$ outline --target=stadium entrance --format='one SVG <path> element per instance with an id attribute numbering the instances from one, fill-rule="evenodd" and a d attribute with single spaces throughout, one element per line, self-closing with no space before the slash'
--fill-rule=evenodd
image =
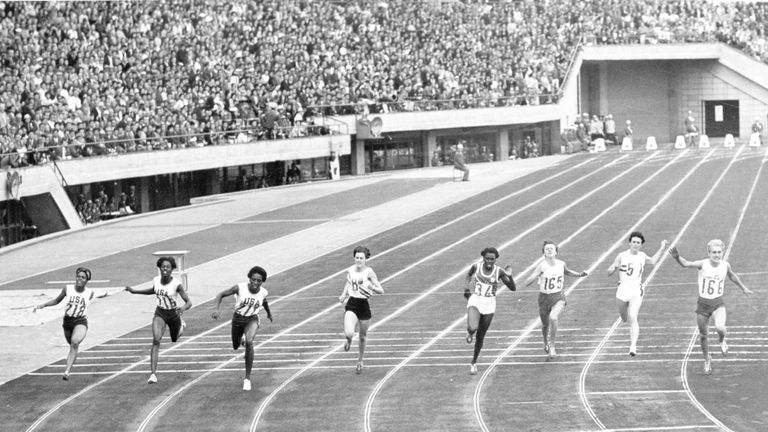
<path id="1" fill-rule="evenodd" d="M 705 115 L 705 132 L 710 137 L 724 137 L 728 134 L 732 134 L 735 137 L 739 137 L 739 100 L 716 100 L 714 101 L 704 101 Z"/>
<path id="2" fill-rule="evenodd" d="M 421 143 L 416 140 L 407 138 L 399 139 L 394 139 L 390 138 L 386 138 L 366 141 L 364 158 L 366 173 L 401 169 L 416 168 L 424 166 L 424 155 Z"/>

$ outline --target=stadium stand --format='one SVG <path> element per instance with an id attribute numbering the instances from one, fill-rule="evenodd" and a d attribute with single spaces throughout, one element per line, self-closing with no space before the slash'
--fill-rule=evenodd
<path id="1" fill-rule="evenodd" d="M 766 3 L 724 3 L 699 0 L 676 2 L 609 0 L 573 2 L 491 1 L 305 1 L 214 2 L 173 0 L 165 2 L 144 2 L 140 8 L 129 2 L 3 2 L 0 6 L 0 46 L 5 54 L 0 65 L 0 168 L 44 163 L 49 160 L 279 138 L 326 133 L 322 128 L 303 128 L 317 115 L 451 109 L 555 103 L 571 55 L 580 43 L 611 44 L 724 41 L 763 61 L 768 60 Z"/>

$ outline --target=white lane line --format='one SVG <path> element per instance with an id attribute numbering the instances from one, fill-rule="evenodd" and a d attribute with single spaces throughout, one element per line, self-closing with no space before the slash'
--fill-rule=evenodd
<path id="1" fill-rule="evenodd" d="M 410 267 L 423 263 L 465 241 L 477 234 L 488 230 L 523 211 L 535 205 L 564 190 L 576 185 L 580 182 L 624 159 L 620 158 L 602 166 L 569 184 L 543 196 L 539 199 L 517 209 L 504 217 L 461 239 L 419 260 Z M 281 390 L 313 366 L 344 346 L 341 344 L 315 361 L 285 380 L 270 393 L 260 404 L 251 423 L 250 431 L 254 432 L 266 408 Z M 454 279 L 464 274 L 466 269 L 460 271 L 427 290 L 403 306 L 372 325 L 368 330 L 374 330 L 383 324 L 405 312 L 417 303 L 450 282 Z M 576 204 L 575 202 L 551 214 L 545 221 L 549 220 L 561 214 L 568 208 Z M 405 272 L 407 268 L 390 276 L 387 281 Z M 535 226 L 543 225 L 543 221 Z M 526 231 L 534 230 L 532 228 Z"/>
<path id="2" fill-rule="evenodd" d="M 654 431 L 684 430 L 712 429 L 717 427 L 713 425 L 682 425 L 680 426 L 665 426 L 653 427 L 649 426 L 641 427 L 626 428 L 608 429 L 603 429 L 604 431 L 609 432 L 619 432 Z"/>
<path id="3" fill-rule="evenodd" d="M 589 159 L 582 162 L 567 169 L 557 172 L 551 176 L 522 189 L 516 191 L 506 196 L 444 224 L 426 232 L 412 239 L 380 253 L 371 258 L 374 259 L 378 258 L 411 243 L 419 240 L 427 235 L 458 222 L 476 213 L 486 209 L 491 206 L 520 194 L 538 185 L 549 182 L 558 177 L 566 173 L 581 167 L 593 160 Z M 56 405 L 50 409 L 33 423 L 25 432 L 31 432 L 37 428 L 43 421 L 66 404 L 90 390 L 149 360 L 149 357 L 146 358 L 139 362 L 85 388 Z M 272 302 L 273 304 L 296 295 L 308 289 L 340 275 L 346 270 L 346 268 L 339 271 L 280 298 Z M 221 324 L 209 330 L 183 341 L 179 344 L 172 347 L 162 352 L 161 354 L 173 350 L 177 347 L 193 341 L 230 324 L 227 320 Z M 236 252 L 227 256 L 221 257 L 213 261 L 221 260 L 240 252 Z M 101 257 L 104 257 L 118 254 L 124 251 L 119 251 L 112 254 L 105 255 Z M 169 238 L 180 237 L 190 233 L 183 233 Z M 147 325 L 142 325 L 127 333 L 135 331 Z M 313 260 L 309 259 L 304 262 L 297 264 L 297 266 Z M 155 244 L 151 242 L 138 247 Z M 333 308 L 328 308 L 320 314 L 332 309 Z M 589 177 L 589 174 L 582 178 Z M 223 225 L 219 224 L 210 227 Z M 446 207 L 452 204 L 446 204 Z M 570 184 L 577 183 L 577 181 Z"/>
<path id="4" fill-rule="evenodd" d="M 687 178 L 695 172 L 714 151 L 714 148 L 701 160 L 653 206 L 586 270 L 591 274 L 613 251 L 624 243 L 627 236 L 667 200 L 675 190 L 683 184 Z M 493 369 L 501 360 L 520 344 L 524 338 L 541 323 L 538 318 L 533 318 L 526 328 L 525 332 L 521 335 L 500 355 L 496 359 L 489 368 L 487 368 L 481 376 L 474 393 L 473 401 L 475 416 L 482 431 L 488 432 L 488 427 L 484 421 L 480 407 L 480 396 L 482 386 Z M 668 162 L 653 174 L 647 178 L 594 218 L 588 222 L 579 230 L 560 243 L 564 244 L 574 238 L 589 226 L 624 200 L 632 195 L 686 154 L 687 150 Z M 570 294 L 584 279 L 578 279 L 566 290 L 565 295 Z"/>
<path id="5" fill-rule="evenodd" d="M 600 351 L 607 341 L 613 334 L 616 328 L 621 323 L 621 319 L 617 318 L 614 324 L 588 360 L 581 372 L 579 380 L 579 391 L 582 396 L 582 403 L 590 416 L 597 425 L 602 429 L 606 429 L 604 425 L 599 419 L 592 408 L 585 391 L 586 385 L 586 377 L 590 368 L 591 362 L 599 355 Z M 723 170 L 709 190 L 670 244 L 670 247 L 678 242 L 683 235 L 722 181 L 733 165 L 737 157 L 743 150 L 745 146 L 741 146 L 731 159 L 725 169 Z M 661 258 L 647 277 L 645 281 L 652 280 L 668 256 L 668 253 L 663 253 Z M 715 149 L 712 149 L 702 161 L 693 168 L 695 169 L 709 157 Z M 674 189 L 672 189 L 664 197 L 665 200 Z M 691 171 L 683 180 L 684 180 L 693 172 Z"/>
<path id="6" fill-rule="evenodd" d="M 370 419 L 374 400 L 385 384 L 395 373 L 414 358 L 415 358 L 447 334 L 453 331 L 453 329 L 464 321 L 466 317 L 461 317 L 448 326 L 439 334 L 427 343 L 423 345 L 410 356 L 393 369 L 388 372 L 376 385 L 368 397 L 365 405 L 364 418 L 364 430 L 367 432 L 371 430 L 371 423 Z M 519 240 L 522 237 L 544 225 L 569 208 L 579 203 L 615 181 L 617 181 L 622 177 L 654 157 L 656 153 L 650 155 L 637 164 L 597 188 L 582 196 L 568 206 L 557 212 L 553 213 L 548 217 L 511 240 L 498 248 L 503 250 Z M 535 262 L 528 268 L 516 276 L 517 278 L 529 271 L 537 263 Z M 462 269 L 454 278 L 464 274 L 466 270 Z M 584 225 L 588 227 L 589 223 Z"/>
<path id="7" fill-rule="evenodd" d="M 463 218 L 510 198 L 512 196 L 519 194 L 544 181 L 544 180 L 517 191 L 451 221 L 424 233 L 385 252 L 390 252 L 415 241 L 435 231 L 451 224 L 456 223 Z M 187 389 L 207 376 L 207 373 L 186 384 L 168 396 L 152 410 L 139 426 L 138 432 L 143 432 L 153 417 L 171 400 L 179 395 Z M 338 304 L 335 301 L 331 306 L 303 321 L 275 335 L 267 341 L 261 343 L 254 348 L 260 347 L 264 344 L 281 336 L 319 317 L 324 315 L 337 308 Z M 442 249 L 429 255 L 382 280 L 383 283 L 393 279 L 403 273 L 440 254 L 451 247 L 450 246 Z M 513 216 L 519 212 L 544 200 L 547 197 L 543 197 L 538 200 L 532 202 L 502 219 L 475 232 L 475 234 L 482 232 L 503 221 Z M 581 178 L 580 181 L 603 169 L 608 167 L 621 160 L 621 158 L 604 166 Z M 222 367 L 238 359 L 241 355 L 239 354 L 219 365 Z M 342 274 L 346 270 L 340 270 L 334 274 L 323 279 L 324 281 Z M 574 182 L 557 190 L 561 190 L 570 187 L 580 180 Z M 576 166 L 580 166 L 588 162 L 586 161 Z M 381 253 L 376 256 L 380 257 L 385 254 Z M 550 176 L 548 181 L 552 181 Z M 370 328 L 375 328 L 376 324 Z"/>
<path id="8" fill-rule="evenodd" d="M 323 347 L 309 347 L 301 351 L 277 351 L 254 353 L 255 362 L 264 357 L 268 361 L 307 361 L 314 360 L 314 355 L 321 355 L 334 346 L 330 345 Z M 376 349 L 366 350 L 366 354 L 370 354 L 366 359 L 373 360 L 381 359 L 386 360 L 398 359 L 413 360 L 413 356 L 406 355 L 414 352 L 413 348 L 421 347 L 424 345 L 415 343 L 407 345 L 379 345 Z M 140 355 L 132 356 L 113 356 L 87 357 L 83 359 L 83 363 L 78 365 L 78 369 L 86 369 L 90 367 L 95 367 L 131 364 L 133 359 L 144 357 Z M 203 363 L 218 363 L 223 361 L 217 358 L 224 357 L 228 359 L 234 356 L 230 353 L 205 354 L 192 354 L 168 356 L 160 365 L 194 363 L 182 359 L 197 359 Z M 430 350 L 428 355 L 420 355 L 417 359 L 452 358 L 466 358 L 466 344 L 463 348 L 457 344 L 456 348 L 448 349 L 436 349 Z M 519 354 L 506 354 L 505 359 L 541 358 L 541 347 L 518 348 Z M 590 350 L 594 345 L 585 345 L 577 347 L 569 346 L 569 351 L 560 355 L 558 358 L 569 358 L 590 357 Z M 643 359 L 658 357 L 667 358 L 685 355 L 685 350 L 651 351 Z M 768 352 L 760 349 L 751 351 L 739 350 L 733 350 L 734 355 L 756 355 Z M 602 353 L 604 357 L 627 357 L 623 347 L 621 351 Z M 496 353 L 504 353 L 506 348 L 484 348 L 487 356 Z M 342 357 L 332 358 L 326 361 L 342 360 L 347 362 L 351 357 L 342 355 Z M 64 362 L 45 366 L 49 368 L 64 368 Z M 110 363 L 103 363 L 109 360 L 115 361 Z M 764 346 L 755 346 L 756 349 Z M 399 353 L 403 356 L 396 357 Z M 717 361 L 728 361 L 724 359 Z"/>
<path id="9" fill-rule="evenodd" d="M 688 368 L 688 362 L 697 339 L 698 329 L 695 328 L 686 350 L 680 372 L 681 380 L 684 388 L 692 404 L 709 419 L 725 432 L 733 432 L 730 428 L 726 427 L 722 422 L 713 415 L 700 403 L 691 390 L 689 385 L 687 372 Z M 738 221 L 727 243 L 728 247 L 723 259 L 727 261 L 737 236 L 742 224 L 748 208 L 752 200 L 753 195 L 768 157 L 768 150 L 767 148 L 751 186 L 747 197 L 739 215 Z"/>
<path id="10" fill-rule="evenodd" d="M 143 360 L 136 362 L 129 366 L 117 372 L 110 372 L 111 375 L 88 386 L 79 391 L 55 405 L 38 418 L 35 422 L 26 429 L 26 432 L 30 432 L 34 430 L 50 416 L 63 406 L 75 399 L 81 396 L 90 390 L 119 376 L 126 372 L 131 370 L 147 361 L 150 357 L 146 356 Z M 161 355 L 166 352 L 172 350 L 177 346 L 180 346 L 195 338 L 215 330 L 218 328 L 213 328 L 196 336 L 184 341 L 173 347 L 165 350 Z"/>
<path id="11" fill-rule="evenodd" d="M 645 390 L 623 391 L 602 391 L 588 392 L 588 394 L 593 395 L 626 395 L 657 394 L 683 393 L 685 393 L 685 390 L 676 390 Z"/>
<path id="12" fill-rule="evenodd" d="M 252 220 L 244 220 L 225 223 L 228 225 L 237 225 L 242 224 L 244 225 L 255 224 L 286 223 L 302 223 L 307 222 L 320 223 L 324 223 L 329 221 L 333 219 L 327 218 L 321 219 L 274 219 Z"/>
<path id="13" fill-rule="evenodd" d="M 165 238 L 154 240 L 125 249 L 106 254 L 84 259 L 82 261 L 94 260 L 116 255 L 128 251 L 138 249 L 177 238 L 214 228 L 237 222 L 237 220 L 218 223 L 200 224 L 201 228 L 187 231 L 169 236 Z M 537 185 L 548 182 L 568 172 L 576 169 L 594 160 L 595 159 L 588 159 L 580 163 L 562 171 L 556 172 L 553 176 L 535 183 L 530 186 L 517 191 L 490 204 L 488 206 L 512 197 L 528 190 Z M 35 273 L 14 279 L 0 282 L 0 287 L 28 278 L 38 276 L 43 274 L 68 268 L 76 264 L 68 264 L 58 268 L 45 270 Z M 280 209 L 282 207 L 274 207 L 266 210 L 258 214 L 263 214 Z M 434 210 L 437 211 L 454 204 L 449 203 Z M 188 269 L 188 271 L 197 267 L 197 266 Z M 228 256 L 238 254 L 236 252 Z M 111 228 L 117 227 L 114 224 Z M 453 223 L 451 222 L 445 225 Z"/>
<path id="14" fill-rule="evenodd" d="M 412 368 L 446 368 L 466 370 L 466 355 L 455 356 L 431 357 L 422 357 L 435 361 L 415 363 L 411 362 L 405 367 Z M 583 360 L 565 360 L 569 356 L 564 356 L 556 362 L 541 361 L 541 356 L 537 355 L 535 361 L 512 361 L 500 362 L 496 366 L 520 367 L 524 366 L 557 368 L 566 365 L 583 365 Z M 255 361 L 253 371 L 297 370 L 306 368 L 300 361 Z M 666 364 L 682 362 L 681 357 L 634 360 L 598 360 L 592 364 L 609 365 L 618 364 L 625 365 L 635 363 L 640 364 L 657 363 Z M 767 352 L 751 353 L 760 356 L 753 358 L 735 358 L 718 360 L 718 362 L 751 367 L 768 363 Z M 157 373 L 158 375 L 178 373 L 233 372 L 242 373 L 242 365 L 231 368 L 166 369 Z M 310 370 L 339 369 L 349 369 L 349 363 L 352 358 L 334 358 L 313 366 Z M 385 362 L 402 359 L 385 356 L 378 358 L 371 358 L 375 363 L 367 363 L 365 368 L 391 368 L 397 364 Z M 117 371 L 78 371 L 77 366 L 71 374 L 76 375 L 106 375 L 113 374 Z M 61 376 L 61 372 L 32 372 L 30 376 Z M 214 362 L 174 362 L 173 365 L 185 365 L 214 363 L 218 365 L 220 361 Z M 120 363 L 106 363 L 99 366 L 106 367 L 118 367 L 124 365 Z M 146 371 L 125 371 L 124 375 L 139 374 L 146 374 Z M 257 364 L 270 364 L 289 365 L 287 366 L 258 367 Z M 491 362 L 478 361 L 478 367 L 491 366 Z M 52 369 L 64 369 L 64 364 L 55 367 L 51 366 Z"/>

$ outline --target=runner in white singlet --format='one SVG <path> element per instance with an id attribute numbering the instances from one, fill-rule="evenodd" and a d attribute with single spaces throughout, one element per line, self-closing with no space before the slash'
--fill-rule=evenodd
<path id="1" fill-rule="evenodd" d="M 537 265 L 526 280 L 527 287 L 538 279 L 539 285 L 539 295 L 538 300 L 539 314 L 542 324 L 542 331 L 544 343 L 544 349 L 550 360 L 558 355 L 555 346 L 559 316 L 564 309 L 567 303 L 563 288 L 565 275 L 580 277 L 588 276 L 587 271 L 577 272 L 569 269 L 564 261 L 557 259 L 558 247 L 553 241 L 546 240 L 542 247 L 543 258 Z"/>
<path id="2" fill-rule="evenodd" d="M 216 310 L 212 315 L 213 320 L 220 319 L 219 309 L 223 298 L 234 295 L 236 299 L 235 308 L 231 322 L 231 337 L 233 349 L 237 350 L 241 344 L 245 344 L 245 377 L 243 383 L 243 390 L 251 391 L 251 374 L 254 356 L 253 342 L 260 325 L 259 313 L 262 309 L 266 311 L 268 320 L 273 320 L 267 299 L 268 291 L 261 285 L 267 280 L 267 272 L 261 266 L 253 266 L 247 274 L 248 282 L 236 284 L 228 289 L 217 294 L 216 299 L 217 303 Z"/>
<path id="3" fill-rule="evenodd" d="M 660 248 L 652 257 L 648 257 L 641 249 L 645 241 L 642 233 L 635 231 L 630 234 L 629 238 L 630 248 L 618 255 L 608 270 L 608 276 L 612 275 L 615 271 L 619 269 L 619 285 L 616 294 L 620 316 L 623 322 L 628 322 L 630 326 L 630 341 L 629 356 L 635 357 L 637 350 L 637 342 L 639 335 L 639 329 L 638 316 L 644 294 L 642 276 L 646 264 L 656 265 L 667 245 L 667 241 L 662 239 Z"/>
<path id="4" fill-rule="evenodd" d="M 56 305 L 67 299 L 66 307 L 62 326 L 64 331 L 65 338 L 70 348 L 64 373 L 62 379 L 68 382 L 71 370 L 77 357 L 79 350 L 79 345 L 86 337 L 88 328 L 87 313 L 87 308 L 89 304 L 94 298 L 94 292 L 86 286 L 92 275 L 90 270 L 81 266 L 76 271 L 75 283 L 66 285 L 56 298 L 37 306 L 33 307 L 33 312 L 48 306 Z"/>
<path id="5" fill-rule="evenodd" d="M 503 269 L 495 264 L 499 254 L 498 249 L 491 247 L 487 247 L 481 253 L 482 261 L 472 265 L 466 276 L 466 286 L 464 296 L 467 300 L 467 334 L 466 339 L 467 343 L 471 343 L 477 332 L 472 360 L 470 366 L 470 374 L 475 375 L 477 371 L 476 363 L 484 342 L 484 337 L 495 315 L 497 289 L 500 281 L 512 291 L 516 291 L 516 286 L 511 274 L 511 265 Z"/>
<path id="6" fill-rule="evenodd" d="M 366 265 L 367 260 L 370 256 L 370 250 L 364 246 L 358 246 L 353 251 L 355 264 L 348 269 L 345 275 L 346 279 L 342 293 L 339 298 L 340 303 L 345 306 L 344 319 L 344 331 L 346 340 L 344 346 L 345 351 L 349 351 L 354 335 L 356 326 L 358 326 L 359 350 L 356 370 L 358 374 L 363 372 L 363 361 L 366 344 L 367 333 L 372 315 L 368 299 L 375 293 L 380 294 L 385 293 L 374 270 Z"/>
<path id="7" fill-rule="evenodd" d="M 158 303 L 152 322 L 153 332 L 153 340 L 150 357 L 151 371 L 148 383 L 152 384 L 157 382 L 156 372 L 159 356 L 160 344 L 167 324 L 172 342 L 176 342 L 183 332 L 185 324 L 181 316 L 183 312 L 191 308 L 192 304 L 181 281 L 173 275 L 172 271 L 178 267 L 173 257 L 160 257 L 156 263 L 161 275 L 153 278 L 153 286 L 142 290 L 137 290 L 131 287 L 125 287 L 126 291 L 132 294 L 155 295 Z M 184 300 L 184 305 L 179 308 L 178 301 L 179 296 Z"/>
<path id="8" fill-rule="evenodd" d="M 683 268 L 696 268 L 698 272 L 697 289 L 698 293 L 697 308 L 697 324 L 700 336 L 700 344 L 704 358 L 704 372 L 708 375 L 712 373 L 711 362 L 708 340 L 708 330 L 710 317 L 713 318 L 719 338 L 721 353 L 725 356 L 729 350 L 725 339 L 727 334 L 726 321 L 726 310 L 723 298 L 726 277 L 735 283 L 746 296 L 753 293 L 741 281 L 739 277 L 732 269 L 729 263 L 723 259 L 724 251 L 724 243 L 718 239 L 712 239 L 707 244 L 708 258 L 694 261 L 689 261 L 682 257 L 676 247 L 670 248 L 669 253 Z"/>

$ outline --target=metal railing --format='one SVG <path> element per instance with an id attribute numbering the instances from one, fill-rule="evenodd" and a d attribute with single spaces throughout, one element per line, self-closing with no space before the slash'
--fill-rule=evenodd
<path id="1" fill-rule="evenodd" d="M 511 96 L 489 97 L 475 97 L 452 99 L 437 99 L 407 98 L 400 100 L 365 100 L 356 102 L 313 105 L 309 107 L 316 113 L 323 116 L 355 115 L 400 112 L 415 112 L 504 107 L 517 106 L 554 104 L 558 102 L 562 96 L 561 91 L 548 93 L 533 92 L 526 94 Z"/>
<path id="2" fill-rule="evenodd" d="M 319 136 L 348 134 L 347 125 L 342 123 L 335 124 L 313 125 L 278 126 L 271 129 L 259 128 L 251 128 L 178 135 L 169 135 L 135 138 L 124 138 L 92 142 L 81 142 L 25 149 L 16 149 L 9 152 L 0 152 L 0 169 L 15 168 L 45 164 L 50 162 L 94 156 L 117 156 L 121 154 L 156 151 L 163 151 L 217 145 L 245 144 L 256 141 L 296 139 Z"/>

